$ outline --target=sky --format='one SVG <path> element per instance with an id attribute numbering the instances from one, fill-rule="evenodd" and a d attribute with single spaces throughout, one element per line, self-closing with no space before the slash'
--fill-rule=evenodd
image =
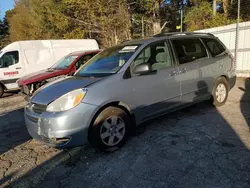
<path id="1" fill-rule="evenodd" d="M 5 12 L 8 10 L 12 9 L 14 6 L 14 0 L 0 0 L 0 19 L 1 19 L 5 16 Z"/>

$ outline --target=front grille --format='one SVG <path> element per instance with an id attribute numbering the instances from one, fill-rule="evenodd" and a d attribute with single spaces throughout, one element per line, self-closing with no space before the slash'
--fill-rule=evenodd
<path id="1" fill-rule="evenodd" d="M 37 123 L 38 122 L 38 118 L 36 117 L 31 116 L 27 115 L 27 118 L 33 122 Z"/>
<path id="2" fill-rule="evenodd" d="M 41 114 L 46 111 L 47 106 L 45 105 L 44 105 L 33 103 L 31 109 L 32 107 L 32 111 L 38 114 Z"/>

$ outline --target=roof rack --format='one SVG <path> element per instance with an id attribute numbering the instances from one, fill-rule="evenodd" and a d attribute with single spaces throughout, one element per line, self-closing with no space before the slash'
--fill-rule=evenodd
<path id="1" fill-rule="evenodd" d="M 214 38 L 214 35 L 210 33 L 195 32 L 174 32 L 166 33 L 162 32 L 162 33 L 157 34 L 152 37 L 156 37 L 168 36 L 183 35 L 202 35 L 213 36 Z"/>

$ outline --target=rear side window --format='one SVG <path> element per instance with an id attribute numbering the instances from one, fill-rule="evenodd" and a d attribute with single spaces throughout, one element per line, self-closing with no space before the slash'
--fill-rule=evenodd
<path id="1" fill-rule="evenodd" d="M 212 56 L 214 57 L 224 52 L 225 50 L 225 49 L 217 40 L 209 38 L 204 38 L 202 39 L 207 46 Z"/>
<path id="2" fill-rule="evenodd" d="M 200 40 L 201 39 L 195 38 L 197 39 L 176 39 L 172 40 L 172 43 L 177 55 L 180 64 L 188 63 L 199 59 L 207 57 L 207 53 L 205 48 Z"/>

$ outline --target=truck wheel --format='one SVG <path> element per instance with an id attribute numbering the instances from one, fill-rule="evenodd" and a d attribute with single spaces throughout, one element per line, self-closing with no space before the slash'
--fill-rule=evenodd
<path id="1" fill-rule="evenodd" d="M 216 106 L 221 106 L 225 104 L 227 100 L 228 96 L 229 88 L 227 80 L 223 77 L 221 77 L 217 79 L 214 86 L 212 95 L 213 97 L 213 104 Z"/>
<path id="2" fill-rule="evenodd" d="M 0 84 L 0 99 L 2 97 L 4 93 L 4 89 L 3 85 Z"/>
<path id="3" fill-rule="evenodd" d="M 108 107 L 102 111 L 96 118 L 91 128 L 89 136 L 89 139 L 91 143 L 102 151 L 113 151 L 117 149 L 123 145 L 127 140 L 129 136 L 131 121 L 129 115 L 123 110 L 117 107 Z"/>

